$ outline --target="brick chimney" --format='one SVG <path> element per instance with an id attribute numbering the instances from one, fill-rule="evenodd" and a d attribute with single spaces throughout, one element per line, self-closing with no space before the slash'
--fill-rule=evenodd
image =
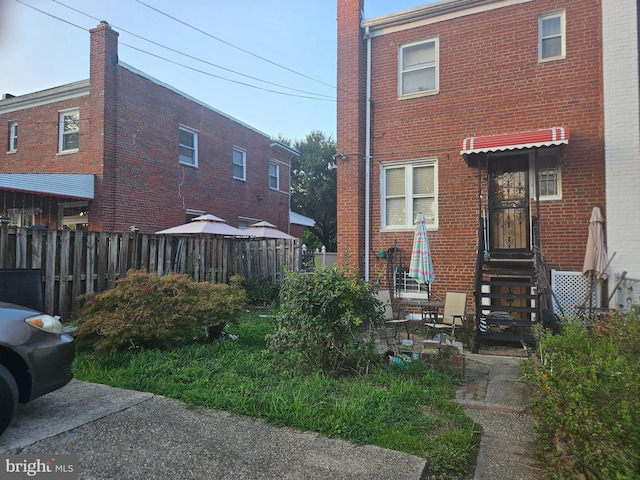
<path id="1" fill-rule="evenodd" d="M 365 116 L 366 46 L 360 25 L 365 0 L 337 0 L 337 153 L 346 155 L 337 157 L 337 216 L 338 232 L 337 237 L 338 257 L 341 261 L 348 257 L 353 266 L 357 266 L 359 272 L 364 273 L 365 165 L 364 155 L 365 149 Z"/>
<path id="2" fill-rule="evenodd" d="M 101 23 L 90 31 L 90 101 L 87 107 L 86 116 L 81 112 L 81 151 L 86 144 L 86 159 L 90 167 L 90 171 L 102 173 L 96 175 L 96 197 L 91 208 L 91 214 L 100 219 L 101 230 L 115 231 L 116 203 L 116 182 L 115 178 L 116 170 L 117 120 L 118 84 L 118 35 L 105 20 Z M 83 123 L 83 118 L 88 118 L 89 122 Z"/>

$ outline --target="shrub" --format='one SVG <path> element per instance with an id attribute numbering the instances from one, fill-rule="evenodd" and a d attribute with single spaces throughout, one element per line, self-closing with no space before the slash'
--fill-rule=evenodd
<path id="1" fill-rule="evenodd" d="M 246 301 L 246 294 L 239 283 L 239 278 L 233 278 L 230 285 L 194 282 L 186 275 L 173 274 L 162 276 L 132 270 L 126 277 L 118 280 L 115 288 L 99 294 L 87 301 L 77 316 L 79 326 L 76 339 L 79 347 L 87 347 L 105 353 L 141 347 L 166 348 L 190 342 L 198 335 L 203 336 L 206 327 L 222 331 L 227 322 L 234 322 L 242 311 Z"/>
<path id="2" fill-rule="evenodd" d="M 617 479 L 640 479 L 640 424 L 635 420 L 640 407 L 640 329 L 637 315 L 616 314 L 609 317 L 594 320 L 591 328 L 576 319 L 563 324 L 562 336 L 539 331 L 538 359 L 525 364 L 524 373 L 533 385 L 531 409 L 536 419 L 538 451 L 554 478 Z"/>
<path id="3" fill-rule="evenodd" d="M 259 306 L 267 306 L 276 305 L 280 290 L 280 285 L 272 281 L 270 277 L 261 275 L 245 278 L 243 280 L 243 285 L 246 291 L 250 305 Z"/>
<path id="4" fill-rule="evenodd" d="M 274 331 L 268 338 L 268 347 L 271 351 L 285 354 L 287 359 L 297 368 L 312 370 L 317 369 L 339 373 L 364 373 L 374 357 L 373 328 L 383 319 L 384 307 L 374 296 L 371 286 L 363 281 L 348 276 L 344 271 L 318 266 L 312 273 L 288 273 L 280 292 L 280 310 L 275 319 Z"/>

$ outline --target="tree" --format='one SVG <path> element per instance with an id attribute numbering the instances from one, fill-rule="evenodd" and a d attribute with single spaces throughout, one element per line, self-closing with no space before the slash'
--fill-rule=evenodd
<path id="1" fill-rule="evenodd" d="M 337 250 L 337 178 L 336 165 L 334 157 L 336 153 L 336 143 L 332 138 L 319 131 L 313 131 L 303 140 L 298 140 L 292 143 L 285 140 L 280 140 L 293 146 L 300 152 L 300 156 L 292 159 L 291 186 L 291 206 L 292 210 L 315 220 L 315 225 L 306 229 L 303 241 L 311 249 L 326 247 L 328 251 L 333 252 Z"/>

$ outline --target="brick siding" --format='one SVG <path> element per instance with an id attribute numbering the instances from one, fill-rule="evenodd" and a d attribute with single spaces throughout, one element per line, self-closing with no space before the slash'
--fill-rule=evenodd
<path id="1" fill-rule="evenodd" d="M 144 234 L 186 222 L 186 209 L 200 210 L 217 215 L 236 227 L 240 217 L 266 220 L 287 232 L 289 219 L 289 171 L 286 165 L 280 165 L 280 190 L 269 189 L 269 158 L 289 164 L 289 156 L 280 148 L 270 148 L 271 141 L 268 136 L 118 63 L 118 34 L 106 24 L 99 24 L 91 33 L 90 86 L 87 95 L 0 115 L 0 124 L 7 126 L 9 121 L 19 121 L 19 147 L 16 153 L 7 153 L 0 161 L 0 171 L 18 173 L 89 173 L 95 175 L 95 198 L 89 205 L 90 229 L 98 231 L 126 231 L 132 225 L 138 225 Z M 60 155 L 57 151 L 59 110 L 78 107 L 80 112 L 79 152 Z M 178 159 L 179 128 L 182 125 L 198 131 L 198 168 L 180 165 Z M 246 150 L 246 181 L 234 180 L 232 173 L 232 154 L 234 145 Z M 0 140 L 8 145 L 8 128 L 2 128 Z M 50 197 L 31 200 L 42 205 L 53 202 Z"/>
<path id="2" fill-rule="evenodd" d="M 605 212 L 602 76 L 601 57 L 600 1 L 568 0 L 560 3 L 548 0 L 536 0 L 529 2 L 433 23 L 372 38 L 372 99 L 371 252 L 377 252 L 397 244 L 405 253 L 404 263 L 408 266 L 414 232 L 382 232 L 380 222 L 380 164 L 389 161 L 428 158 L 437 159 L 438 171 L 439 229 L 429 233 L 436 274 L 435 288 L 439 293 L 452 288 L 472 290 L 475 262 L 479 203 L 478 198 L 478 171 L 465 163 L 458 150 L 458 141 L 463 138 L 563 126 L 571 129 L 571 139 L 565 151 L 562 166 L 562 200 L 541 202 L 540 211 L 543 253 L 550 269 L 581 270 L 586 242 L 588 222 L 592 207 L 599 204 Z M 439 38 L 439 94 L 397 100 L 398 45 L 432 37 Z M 558 8 L 566 8 L 566 59 L 539 63 L 537 57 L 538 15 Z M 349 25 L 338 21 L 339 65 L 352 63 L 350 75 L 355 75 L 356 56 L 354 51 L 362 34 L 355 29 L 358 15 L 341 12 L 352 21 Z M 345 250 L 345 237 L 354 236 L 356 215 L 347 216 L 354 203 L 353 190 L 338 189 L 339 254 Z M 354 137 L 358 121 L 352 117 L 356 106 L 338 106 L 338 132 Z M 344 167 L 338 171 L 338 185 L 355 184 L 361 173 Z M 373 279 L 387 264 L 372 253 L 370 273 Z M 338 89 L 352 91 L 355 78 L 344 79 L 338 75 Z M 355 10 L 357 2 L 338 0 L 338 12 L 348 6 Z M 339 143 L 338 150 L 363 147 L 354 140 L 346 147 Z M 365 226 L 360 218 L 358 229 L 363 232 Z M 346 218 L 352 223 L 346 225 L 340 222 Z"/>

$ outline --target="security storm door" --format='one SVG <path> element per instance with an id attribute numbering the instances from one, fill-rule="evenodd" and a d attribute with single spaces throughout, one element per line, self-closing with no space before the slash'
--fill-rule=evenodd
<path id="1" fill-rule="evenodd" d="M 528 174 L 528 154 L 520 155 L 493 157 L 488 160 L 488 207 L 489 251 L 492 256 L 513 256 L 524 255 L 530 252 L 529 189 Z"/>

